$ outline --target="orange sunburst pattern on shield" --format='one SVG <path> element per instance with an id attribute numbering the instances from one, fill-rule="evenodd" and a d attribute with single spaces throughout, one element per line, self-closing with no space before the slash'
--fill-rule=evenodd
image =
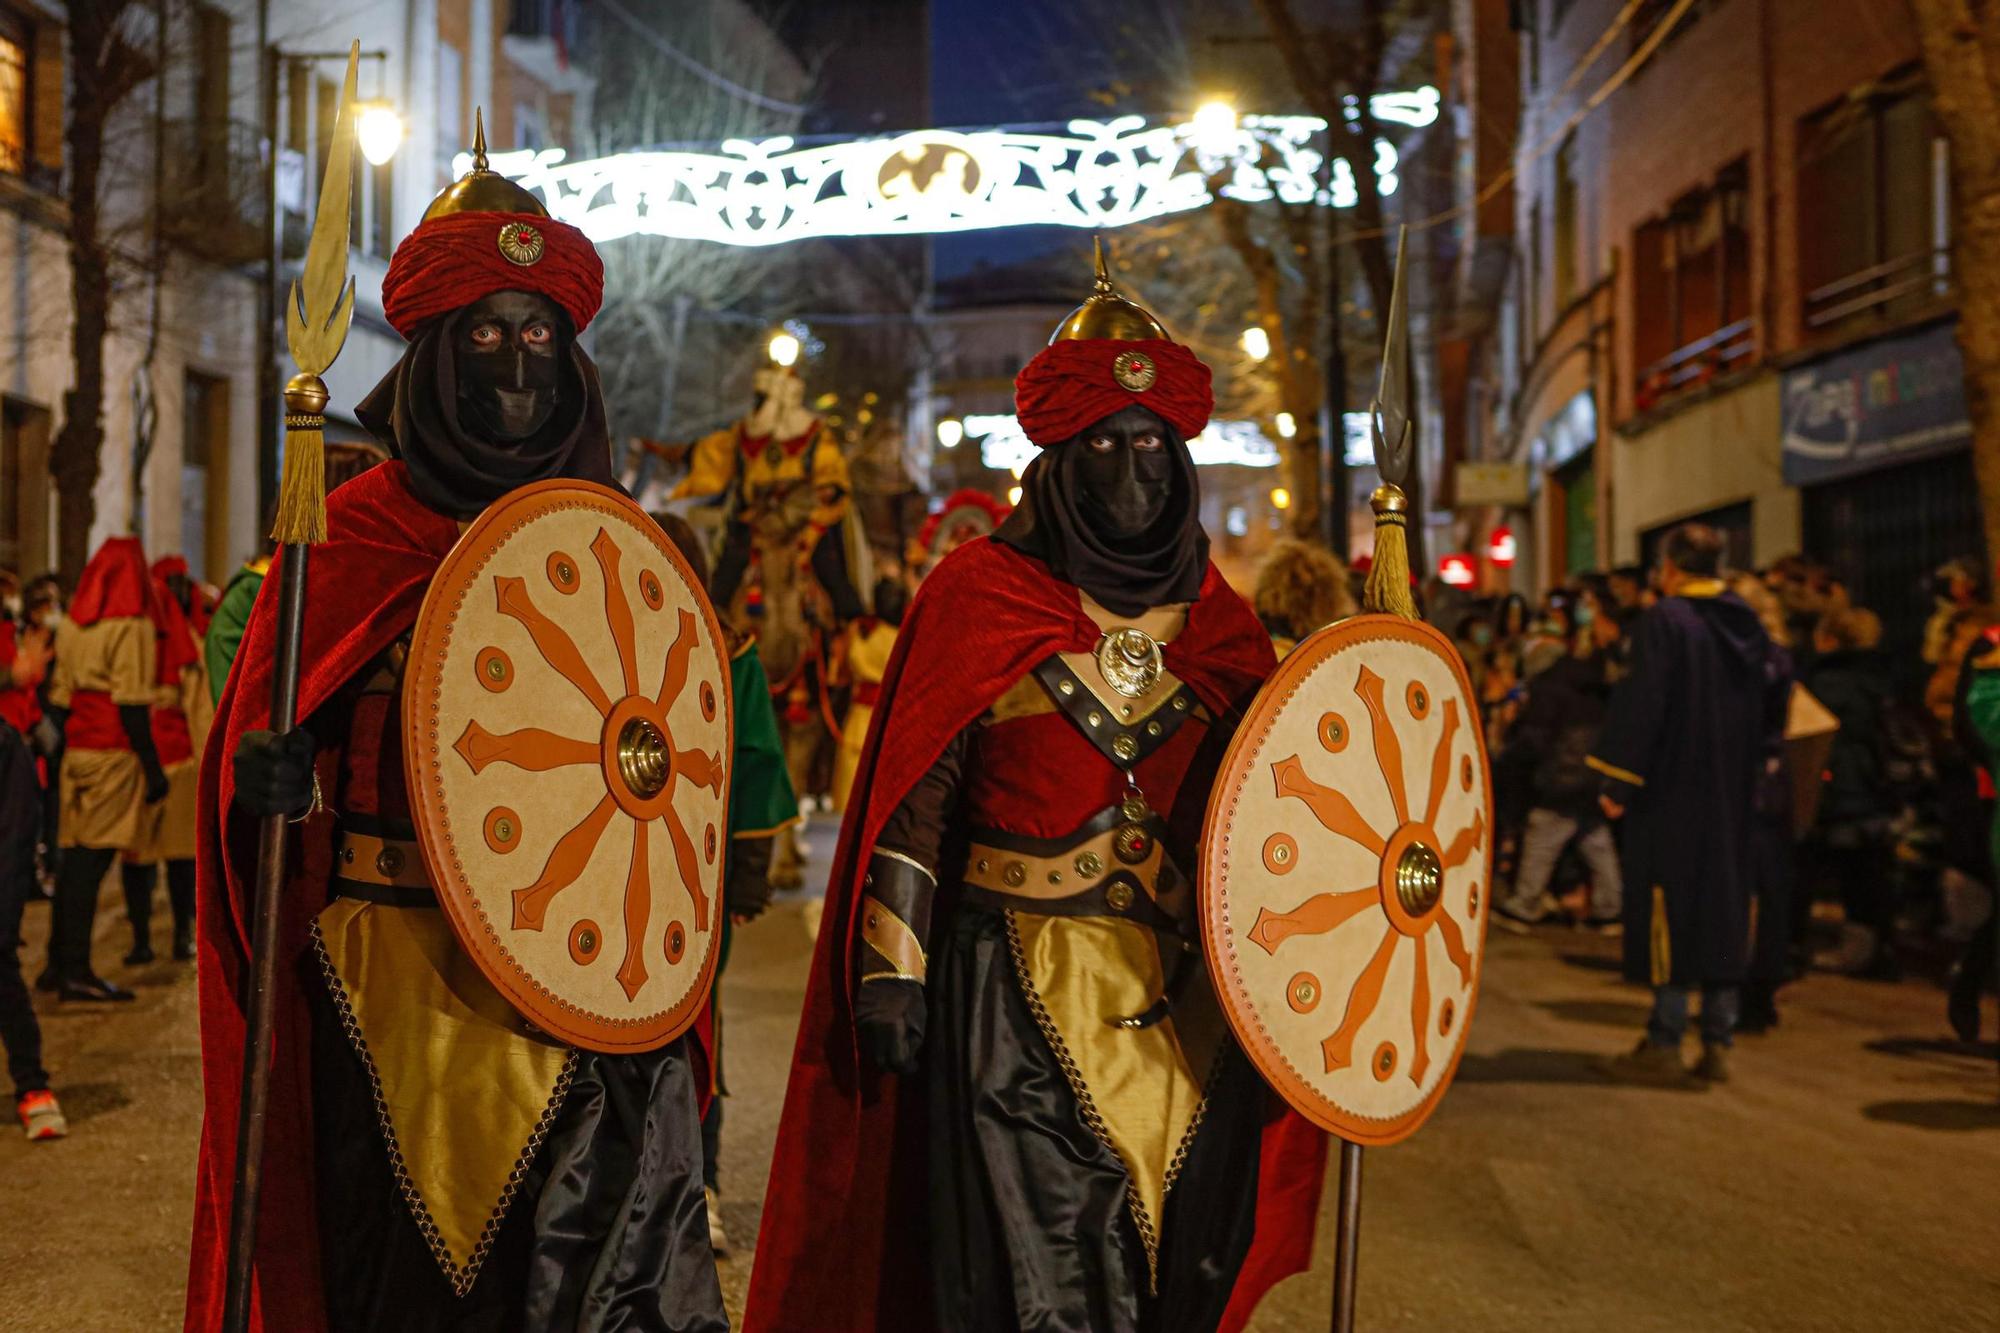
<path id="1" fill-rule="evenodd" d="M 1453 774 L 1453 747 L 1461 726 L 1457 699 L 1442 701 L 1442 728 L 1431 753 L 1421 807 L 1411 805 L 1401 736 L 1393 711 L 1422 723 L 1435 703 L 1421 680 L 1407 681 L 1395 710 L 1385 698 L 1386 681 L 1364 664 L 1352 690 L 1370 719 L 1375 763 L 1394 813 L 1395 825 L 1381 830 L 1364 818 L 1346 794 L 1312 779 L 1298 753 L 1268 765 L 1279 802 L 1299 801 L 1326 832 L 1375 856 L 1378 869 L 1374 883 L 1314 894 L 1283 913 L 1261 907 L 1247 938 L 1272 957 L 1294 937 L 1323 935 L 1379 909 L 1367 928 L 1377 935 L 1375 947 L 1349 988 L 1338 1024 L 1320 1043 L 1326 1073 L 1354 1065 L 1356 1036 L 1379 1007 L 1392 962 L 1405 941 L 1411 943 L 1415 977 L 1411 990 L 1409 1059 L 1402 1061 L 1393 1043 L 1385 1042 L 1367 1057 L 1376 1079 L 1385 1082 L 1399 1071 L 1420 1085 L 1430 1067 L 1431 992 L 1429 939 L 1438 937 L 1463 989 L 1472 986 L 1474 963 L 1465 930 L 1444 901 L 1444 876 L 1484 847 L 1487 835 L 1484 813 L 1476 810 L 1469 823 L 1442 838 L 1436 827 Z M 1351 737 L 1345 717 L 1332 710 L 1321 717 L 1318 730 L 1321 747 L 1335 755 L 1346 748 Z M 1294 1009 L 1304 1013 L 1317 1006 L 1317 978 L 1301 972 L 1288 999 Z M 1295 863 L 1301 856 L 1291 835 L 1275 835 L 1265 856 L 1274 869 Z M 1468 915 L 1478 910 L 1476 894 L 1465 903 Z"/>
<path id="2" fill-rule="evenodd" d="M 707 931 L 710 917 L 696 846 L 672 798 L 682 783 L 721 795 L 725 771 L 721 755 L 676 745 L 668 716 L 688 685 L 691 661 L 699 640 L 701 622 L 690 609 L 678 608 L 676 629 L 657 679 L 642 674 L 633 607 L 626 590 L 618 542 L 602 526 L 588 548 L 602 574 L 604 620 L 617 655 L 618 679 L 607 687 L 564 627 L 538 607 L 525 578 L 494 575 L 490 581 L 499 613 L 520 624 L 547 665 L 585 698 L 602 722 L 597 736 L 571 736 L 532 726 L 496 735 L 471 718 L 451 747 L 477 775 L 496 762 L 534 773 L 595 765 L 602 771 L 606 794 L 555 842 L 535 879 L 511 893 L 513 930 L 541 931 L 550 905 L 581 876 L 607 838 L 629 838 L 630 854 L 621 903 L 624 949 L 616 978 L 628 999 L 635 999 L 649 980 L 644 954 L 654 904 L 649 853 L 650 830 L 658 826 L 668 839 L 681 880 L 693 899 L 693 929 Z M 558 594 L 569 594 L 579 587 L 575 562 L 559 551 L 548 558 L 548 580 Z M 648 571 L 638 577 L 639 596 L 651 612 L 662 605 L 657 577 Z M 571 950 L 581 964 L 597 956 L 595 945 Z M 712 695 L 706 695 L 702 712 L 713 715 Z"/>

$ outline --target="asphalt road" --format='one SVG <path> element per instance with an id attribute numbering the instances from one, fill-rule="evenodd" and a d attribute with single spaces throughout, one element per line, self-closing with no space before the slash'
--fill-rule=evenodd
<path id="1" fill-rule="evenodd" d="M 1776 1333 L 1781 1330 L 1991 1330 L 2000 1327 L 2000 1088 L 1991 1047 L 1970 1051 L 1947 1039 L 1940 993 L 1920 981 L 1883 986 L 1816 976 L 1786 992 L 1778 1031 L 1740 1042 L 1733 1085 L 1697 1094 L 1627 1089 L 1602 1081 L 1591 1061 L 1633 1041 L 1644 1013 L 1642 993 L 1617 981 L 1612 942 L 1553 929 L 1529 938 L 1495 934 L 1467 1055 L 1443 1108 L 1412 1141 L 1367 1154 L 1358 1325 L 1363 1330 L 1615 1330 L 1622 1333 Z M 68 1141 L 40 1146 L 0 1132 L 0 1328 L 10 1333 L 145 1333 L 178 1328 L 199 1101 L 194 989 L 187 969 L 166 963 L 122 975 L 142 992 L 136 1005 L 47 1012 L 49 1059 L 74 1130 Z M 740 1309 L 808 958 L 807 905 L 793 900 L 739 935 L 724 985 L 731 1089 L 724 1149 L 725 1221 L 739 1247 L 721 1266 L 732 1313 Z M 1277 1288 L 1259 1311 L 1256 1330 L 1315 1330 L 1328 1324 L 1331 1212 L 1322 1217 L 1313 1270 Z M 122 954 L 122 924 L 107 892 L 100 959 Z M 38 963 L 46 911 L 31 908 L 29 958 Z"/>

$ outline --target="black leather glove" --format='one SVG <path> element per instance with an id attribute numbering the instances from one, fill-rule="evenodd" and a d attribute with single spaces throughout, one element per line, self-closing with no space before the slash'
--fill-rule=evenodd
<path id="1" fill-rule="evenodd" d="M 885 1073 L 907 1075 L 917 1072 L 924 1038 L 927 1008 L 924 984 L 912 980 L 885 978 L 860 983 L 855 998 L 855 1019 L 859 1048 L 870 1063 Z"/>
<path id="2" fill-rule="evenodd" d="M 772 894 L 768 871 L 775 839 L 766 836 L 732 840 L 725 893 L 725 908 L 732 917 L 753 920 L 768 908 Z"/>
<path id="3" fill-rule="evenodd" d="M 120 705 L 117 712 L 131 748 L 141 763 L 144 779 L 144 801 L 152 805 L 166 798 L 170 789 L 170 784 L 158 757 L 151 728 L 151 709 L 142 705 Z"/>
<path id="4" fill-rule="evenodd" d="M 302 727 L 280 734 L 265 729 L 244 733 L 234 756 L 235 802 L 249 813 L 260 816 L 278 815 L 293 816 L 304 812 L 312 802 L 313 768 L 316 746 L 311 733 Z"/>

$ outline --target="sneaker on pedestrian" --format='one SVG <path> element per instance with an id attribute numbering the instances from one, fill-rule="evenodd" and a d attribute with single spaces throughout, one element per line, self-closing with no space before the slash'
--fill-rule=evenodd
<path id="1" fill-rule="evenodd" d="M 134 992 L 89 972 L 62 978 L 57 985 L 57 997 L 64 1002 L 124 1002 L 136 999 Z"/>
<path id="2" fill-rule="evenodd" d="M 1543 891 L 1533 902 L 1523 903 L 1510 895 L 1499 903 L 1497 910 L 1502 917 L 1521 925 L 1535 925 L 1545 920 L 1558 909 L 1559 903 L 1550 893 Z"/>
<path id="3" fill-rule="evenodd" d="M 706 1188 L 705 1195 L 709 1235 L 712 1253 L 718 1258 L 728 1257 L 730 1244 L 723 1224 L 719 1196 L 714 1188 Z"/>
<path id="4" fill-rule="evenodd" d="M 1695 1078 L 1712 1085 L 1726 1084 L 1730 1081 L 1729 1048 L 1713 1044 L 1705 1044 L 1700 1058 L 1693 1071 Z"/>
<path id="5" fill-rule="evenodd" d="M 17 1101 L 17 1114 L 30 1141 L 54 1140 L 67 1136 L 67 1124 L 53 1093 L 45 1089 L 27 1093 Z"/>
<path id="6" fill-rule="evenodd" d="M 1599 1063 L 1599 1070 L 1617 1081 L 1646 1086 L 1668 1088 L 1686 1088 L 1699 1086 L 1683 1061 L 1678 1047 L 1658 1045 L 1643 1037 L 1632 1051 L 1602 1059 Z"/>

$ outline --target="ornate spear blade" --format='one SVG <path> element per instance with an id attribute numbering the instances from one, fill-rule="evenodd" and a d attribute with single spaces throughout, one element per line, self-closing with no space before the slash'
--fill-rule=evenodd
<path id="1" fill-rule="evenodd" d="M 359 40 L 351 47 L 326 168 L 304 266 L 303 283 L 294 281 L 287 306 L 288 347 L 301 373 L 316 376 L 332 366 L 343 345 L 353 314 L 354 282 L 348 272 L 356 98 Z"/>
<path id="2" fill-rule="evenodd" d="M 1413 444 L 1408 405 L 1409 381 L 1408 328 L 1406 283 L 1407 227 L 1400 228 L 1391 306 L 1389 311 L 1377 395 L 1370 408 L 1371 426 L 1375 459 L 1383 481 L 1407 490 L 1412 469 Z"/>

